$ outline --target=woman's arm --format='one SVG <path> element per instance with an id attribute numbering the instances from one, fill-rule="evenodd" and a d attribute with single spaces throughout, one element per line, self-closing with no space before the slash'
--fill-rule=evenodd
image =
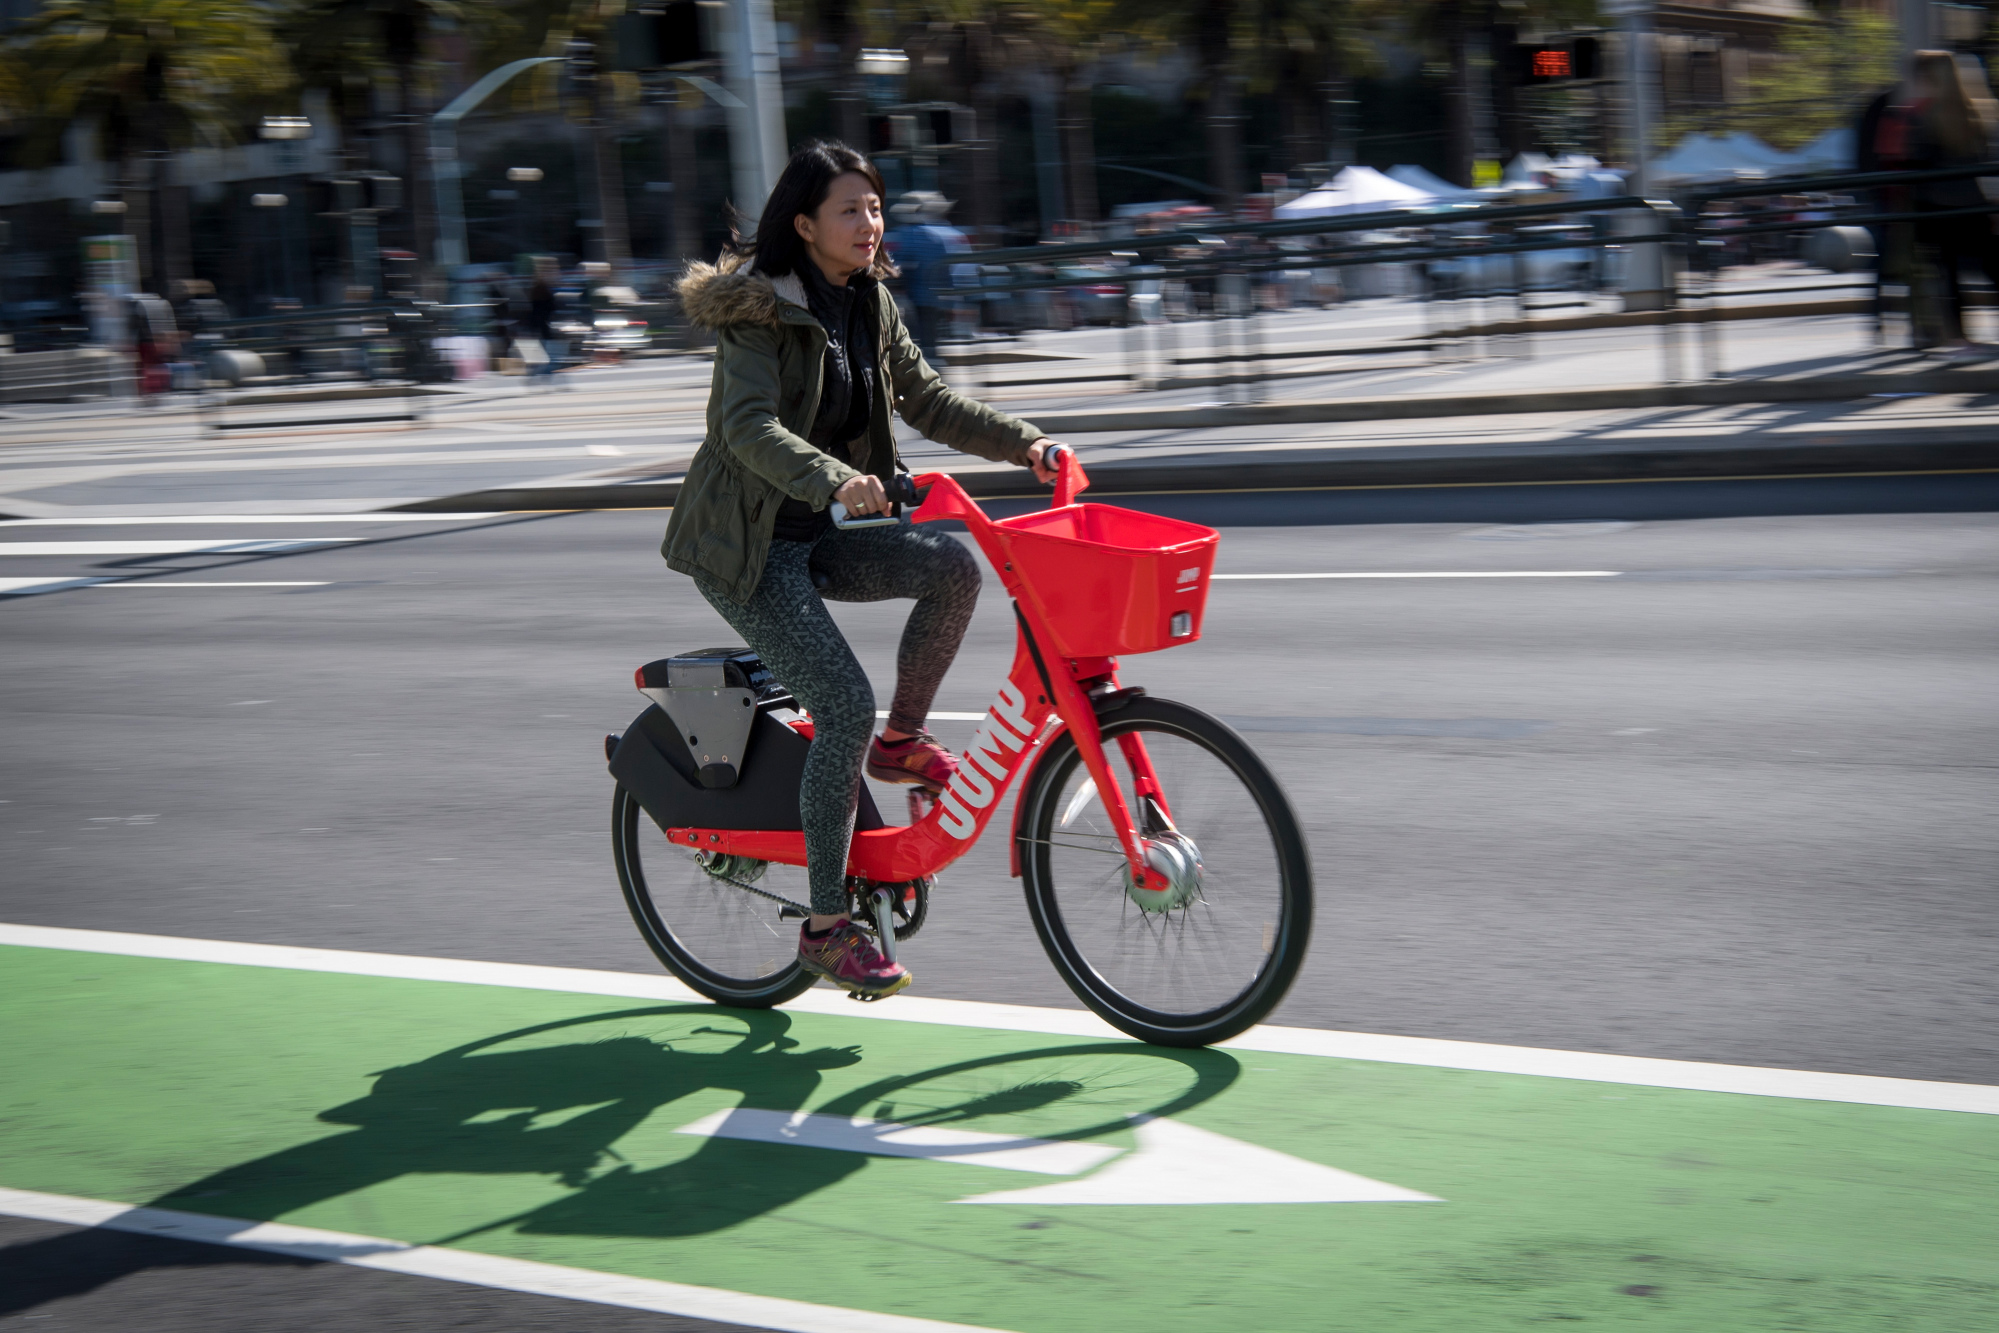
<path id="1" fill-rule="evenodd" d="M 862 474 L 783 426 L 780 419 L 780 331 L 765 326 L 745 325 L 726 328 L 718 332 L 716 354 L 721 379 L 717 387 L 723 441 L 741 465 L 791 497 L 805 501 L 817 509 L 824 509 L 842 486 Z"/>
<path id="2" fill-rule="evenodd" d="M 880 309 L 887 328 L 888 368 L 896 410 L 903 420 L 926 437 L 976 456 L 1025 466 L 1030 464 L 1030 449 L 1045 436 L 1031 424 L 964 397 L 946 385 L 925 360 L 904 325 L 894 301 L 883 288 Z"/>

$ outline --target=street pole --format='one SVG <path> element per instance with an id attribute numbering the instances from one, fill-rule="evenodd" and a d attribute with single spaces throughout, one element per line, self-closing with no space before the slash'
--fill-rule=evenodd
<path id="1" fill-rule="evenodd" d="M 448 270 L 469 261 L 462 197 L 462 172 L 456 150 L 456 127 L 460 120 L 511 79 L 532 67 L 563 60 L 562 55 L 519 59 L 490 72 L 431 118 L 430 139 L 433 163 L 432 180 L 435 197 L 438 229 L 436 251 L 437 263 Z"/>
<path id="2" fill-rule="evenodd" d="M 1902 39 L 1903 66 L 1906 70 L 1915 51 L 1930 49 L 1934 46 L 1934 12 L 1932 0 L 1899 0 L 1899 23 Z"/>
<path id="3" fill-rule="evenodd" d="M 729 108 L 734 205 L 749 217 L 758 216 L 788 157 L 775 25 L 771 0 L 730 0 L 724 12 L 727 16 L 726 63 L 728 83 L 739 104 Z"/>
<path id="4" fill-rule="evenodd" d="M 1651 57 L 1652 0 L 1607 0 L 1603 11 L 1622 20 L 1629 133 L 1630 168 L 1626 193 L 1645 197 L 1650 189 L 1649 162 L 1657 92 Z M 1627 246 L 1622 301 L 1626 310 L 1660 310 L 1673 305 L 1673 280 L 1667 268 L 1665 247 L 1657 243 Z M 1613 226 L 1632 235 L 1658 231 L 1659 219 L 1650 210 L 1631 210 L 1615 214 Z"/>

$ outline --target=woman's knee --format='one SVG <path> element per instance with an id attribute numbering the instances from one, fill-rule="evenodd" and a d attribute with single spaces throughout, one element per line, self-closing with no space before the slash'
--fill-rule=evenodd
<path id="1" fill-rule="evenodd" d="M 926 543 L 925 557 L 931 592 L 954 597 L 970 596 L 975 599 L 982 582 L 982 576 L 976 558 L 965 546 L 950 536 L 940 533 L 923 533 Z"/>
<path id="2" fill-rule="evenodd" d="M 841 688 L 816 692 L 817 698 L 805 701 L 813 719 L 815 745 L 823 742 L 833 748 L 862 743 L 872 736 L 876 719 L 876 702 L 871 684 L 863 676 L 856 680 L 843 683 Z"/>

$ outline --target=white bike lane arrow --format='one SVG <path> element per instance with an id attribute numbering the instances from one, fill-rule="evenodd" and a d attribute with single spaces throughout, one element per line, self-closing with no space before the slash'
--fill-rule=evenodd
<path id="1" fill-rule="evenodd" d="M 1435 1197 L 1163 1118 L 1133 1116 L 1137 1150 L 1127 1153 L 1113 1145 L 1031 1138 L 811 1113 L 740 1108 L 718 1112 L 679 1129 L 677 1133 L 885 1156 L 921 1158 L 1051 1175 L 1093 1174 L 1060 1183 L 975 1195 L 955 1202 L 971 1204 L 1131 1205 L 1405 1202 L 1441 1202 Z"/>

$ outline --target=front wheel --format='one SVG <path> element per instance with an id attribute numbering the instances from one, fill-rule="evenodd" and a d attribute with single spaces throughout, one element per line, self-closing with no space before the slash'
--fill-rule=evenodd
<path id="1" fill-rule="evenodd" d="M 1312 921 L 1310 860 L 1287 799 L 1270 772 L 1237 734 L 1212 716 L 1170 701 L 1140 697 L 1101 720 L 1104 749 L 1142 837 L 1170 845 L 1178 889 L 1167 895 L 1131 887 L 1126 860 L 1071 733 L 1052 740 L 1023 797 L 1019 853 L 1028 907 L 1042 943 L 1067 984 L 1088 1006 L 1117 1028 L 1144 1041 L 1171 1046 L 1204 1046 L 1238 1034 L 1266 1016 L 1285 995 L 1305 955 Z M 1134 760 L 1156 774 L 1161 801 L 1141 800 L 1135 789 Z"/>
<path id="2" fill-rule="evenodd" d="M 616 789 L 613 810 L 613 853 L 621 885 L 636 926 L 656 956 L 685 984 L 718 1003 L 745 1008 L 768 1008 L 796 997 L 812 985 L 814 978 L 803 970 L 797 955 L 798 924 L 780 914 L 788 901 L 810 898 L 804 869 L 727 856 L 708 857 L 671 843 L 621 783 Z"/>

